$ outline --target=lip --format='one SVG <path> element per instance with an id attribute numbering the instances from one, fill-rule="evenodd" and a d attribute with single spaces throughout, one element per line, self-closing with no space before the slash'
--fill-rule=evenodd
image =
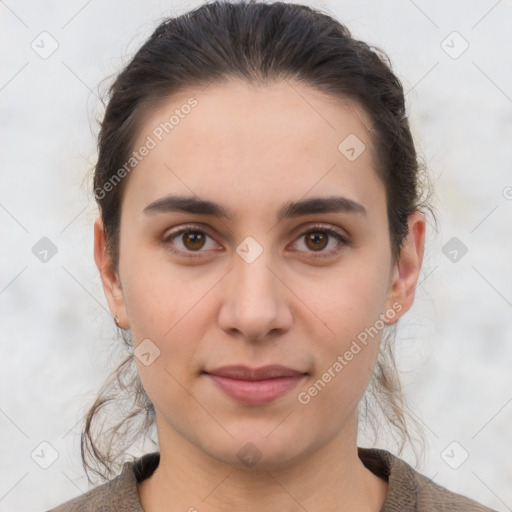
<path id="1" fill-rule="evenodd" d="M 227 366 L 204 372 L 223 392 L 239 403 L 247 405 L 260 405 L 272 402 L 290 391 L 305 377 L 306 373 L 279 365 L 270 365 L 257 368 L 251 368 L 244 366 Z"/>

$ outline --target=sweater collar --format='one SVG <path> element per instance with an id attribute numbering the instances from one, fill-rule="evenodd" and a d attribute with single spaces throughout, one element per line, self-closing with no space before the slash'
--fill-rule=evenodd
<path id="1" fill-rule="evenodd" d="M 418 488 L 413 468 L 404 461 L 387 451 L 382 449 L 358 447 L 358 456 L 366 467 L 373 473 L 388 482 L 388 491 L 381 512 L 396 512 L 398 504 L 401 512 L 415 512 L 418 494 Z M 130 488 L 134 491 L 130 496 L 125 496 L 129 501 L 131 506 L 130 511 L 143 512 L 137 492 L 137 484 L 151 476 L 159 465 L 160 457 L 160 452 L 152 452 L 144 455 L 134 461 L 125 463 L 118 479 L 125 485 L 125 489 Z"/>

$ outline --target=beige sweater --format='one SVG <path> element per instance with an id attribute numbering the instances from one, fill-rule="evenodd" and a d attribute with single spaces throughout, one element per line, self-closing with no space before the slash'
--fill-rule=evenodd
<path id="1" fill-rule="evenodd" d="M 496 512 L 460 495 L 453 493 L 422 475 L 401 459 L 384 450 L 376 449 L 358 448 L 359 456 L 362 461 L 372 472 L 388 481 L 388 493 L 381 512 L 454 512 L 458 511 L 471 512 Z M 149 453 L 134 461 L 125 463 L 120 474 L 110 481 L 91 490 L 85 494 L 69 501 L 48 512 L 143 512 L 137 492 L 137 483 L 151 476 L 158 465 L 160 456 L 158 452 Z"/>

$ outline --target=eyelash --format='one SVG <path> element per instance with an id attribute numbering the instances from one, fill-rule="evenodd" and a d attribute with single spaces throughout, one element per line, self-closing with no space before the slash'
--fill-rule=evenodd
<path id="1" fill-rule="evenodd" d="M 320 225 L 314 225 L 299 234 L 298 239 L 308 234 L 319 232 L 327 233 L 328 235 L 337 239 L 340 243 L 336 248 L 326 252 L 315 253 L 314 251 L 306 251 L 310 252 L 313 258 L 318 258 L 331 257 L 337 254 L 342 249 L 343 245 L 348 245 L 348 239 L 332 228 Z M 202 233 L 212 238 L 204 229 L 193 225 L 189 225 L 176 231 L 169 233 L 163 240 L 167 250 L 175 254 L 191 258 L 197 257 L 201 257 L 201 252 L 206 252 L 201 250 L 197 251 L 184 251 L 173 248 L 169 243 L 172 239 L 186 233 Z"/>

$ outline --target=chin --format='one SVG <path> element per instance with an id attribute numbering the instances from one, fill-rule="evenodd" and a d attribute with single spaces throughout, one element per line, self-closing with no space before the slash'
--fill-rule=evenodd
<path id="1" fill-rule="evenodd" d="M 254 471 L 268 471 L 284 469 L 299 461 L 317 448 L 317 442 L 312 439 L 310 444 L 299 441 L 300 433 L 285 429 L 278 433 L 276 429 L 273 433 L 272 428 L 259 429 L 253 428 L 240 429 L 239 432 L 233 432 L 234 438 L 228 440 L 225 438 L 215 447 L 213 440 L 206 442 L 202 450 L 214 458 L 232 467 Z M 302 429 L 303 432 L 308 429 Z"/>

